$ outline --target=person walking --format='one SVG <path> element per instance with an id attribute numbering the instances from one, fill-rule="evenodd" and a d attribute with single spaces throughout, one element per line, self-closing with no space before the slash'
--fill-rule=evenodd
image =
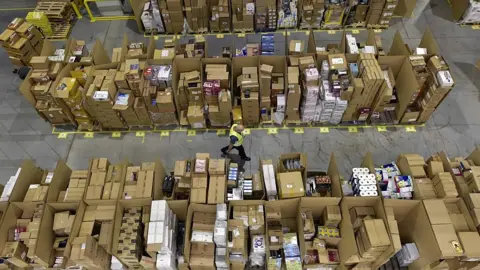
<path id="1" fill-rule="evenodd" d="M 230 130 L 229 134 L 229 138 L 230 142 L 229 145 L 221 149 L 221 151 L 224 155 L 228 155 L 229 152 L 233 149 L 237 149 L 242 160 L 249 161 L 252 159 L 246 155 L 245 150 L 243 146 L 244 134 L 243 135 L 244 130 L 244 126 L 242 125 L 233 124 Z"/>

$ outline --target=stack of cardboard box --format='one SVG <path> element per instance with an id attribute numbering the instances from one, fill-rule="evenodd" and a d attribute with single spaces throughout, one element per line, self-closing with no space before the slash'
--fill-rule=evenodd
<path id="1" fill-rule="evenodd" d="M 388 27 L 389 25 L 395 10 L 398 4 L 398 0 L 386 0 L 386 2 L 383 8 L 383 10 L 379 20 L 379 22 L 378 24 Z"/>
<path id="2" fill-rule="evenodd" d="M 136 268 L 141 266 L 140 263 L 141 258 L 144 247 L 143 239 L 144 229 L 142 217 L 142 212 L 146 210 L 141 207 L 134 207 L 130 208 L 123 208 L 123 217 L 121 221 L 120 228 L 120 234 L 118 237 L 118 244 L 116 252 L 116 257 L 124 264 L 129 268 L 133 267 Z"/>
<path id="3" fill-rule="evenodd" d="M 418 117 L 417 121 L 422 122 L 426 122 L 430 117 L 435 110 L 444 99 L 454 86 L 454 81 L 449 70 L 449 68 L 441 56 L 431 56 L 427 63 L 427 69 L 432 75 L 428 77 L 427 85 L 422 97 L 416 102 L 418 103 L 417 107 L 421 108 L 420 116 Z"/>
<path id="4" fill-rule="evenodd" d="M 125 181 L 123 189 L 122 199 L 150 198 L 152 196 L 153 188 L 153 183 L 156 164 L 153 162 L 145 162 L 138 166 L 131 166 L 127 167 L 126 172 Z"/>
<path id="5" fill-rule="evenodd" d="M 255 1 L 250 0 L 233 0 L 232 3 L 232 27 L 234 32 L 243 31 L 253 31 L 254 27 Z"/>
<path id="6" fill-rule="evenodd" d="M 253 126 L 258 124 L 260 119 L 259 94 L 259 90 L 258 71 L 257 67 L 242 67 L 242 74 L 237 77 L 237 85 L 240 89 L 241 94 L 241 98 L 242 114 L 243 124 L 247 126 Z"/>
<path id="7" fill-rule="evenodd" d="M 356 234 L 356 238 L 359 254 L 362 258 L 362 262 L 373 262 L 390 246 L 391 242 L 386 228 L 383 219 L 363 219 L 361 222 Z"/>
<path id="8" fill-rule="evenodd" d="M 209 163 L 210 155 L 207 153 L 197 153 L 194 162 L 192 181 L 190 193 L 190 202 L 195 203 L 206 203 L 207 201 L 208 174 Z"/>
<path id="9" fill-rule="evenodd" d="M 315 113 L 317 105 L 323 106 L 319 102 L 319 89 L 320 75 L 317 68 L 313 64 L 312 66 L 313 57 L 303 57 L 299 59 L 299 64 L 301 59 L 303 63 L 299 65 L 302 76 L 302 82 L 303 90 L 302 88 L 303 99 L 302 104 L 300 109 L 303 122 L 310 122 L 314 121 L 315 117 Z M 331 114 L 331 110 L 328 115 L 328 120 Z M 289 84 L 289 94 L 290 92 L 290 82 Z M 294 73 L 293 74 L 295 76 L 299 76 Z M 291 77 L 289 73 L 289 81 Z M 290 70 L 293 68 L 289 68 L 289 72 Z M 292 80 L 296 80 L 293 77 Z M 288 105 L 288 99 L 287 102 Z"/>
<path id="10" fill-rule="evenodd" d="M 230 261 L 230 265 L 235 269 L 239 269 L 240 267 L 244 267 L 248 259 L 248 228 L 249 222 L 248 207 L 245 205 L 232 206 L 233 218 L 228 220 L 228 234 L 232 234 L 235 233 L 231 239 L 228 239 L 228 243 L 229 249 L 228 249 Z"/>
<path id="11" fill-rule="evenodd" d="M 455 184 L 451 175 L 449 172 L 440 172 L 442 173 L 437 173 L 435 177 L 433 178 L 433 182 L 437 196 L 440 198 L 456 198 L 458 195 Z"/>
<path id="12" fill-rule="evenodd" d="M 209 5 L 211 8 L 209 24 L 209 30 L 212 32 L 230 32 L 230 12 L 229 1 L 225 0 L 211 0 Z"/>
<path id="13" fill-rule="evenodd" d="M 226 175 L 226 159 L 210 159 L 208 163 L 209 182 L 208 195 L 207 204 L 220 204 L 225 203 L 225 196 L 227 184 Z"/>
<path id="14" fill-rule="evenodd" d="M 176 52 L 177 57 L 190 58 L 199 58 L 203 57 L 206 49 L 205 44 L 205 38 L 202 36 L 195 36 L 194 40 L 190 39 L 188 43 L 184 44 L 180 44 L 180 45 Z"/>
<path id="15" fill-rule="evenodd" d="M 88 107 L 93 113 L 95 120 L 99 122 L 103 129 L 119 129 L 126 128 L 126 124 L 120 113 L 113 109 L 114 103 L 117 93 L 117 87 L 129 87 L 125 80 L 123 80 L 124 86 L 117 78 L 117 74 L 123 74 L 120 72 L 114 74 L 114 70 L 109 71 L 105 70 L 96 70 L 93 75 L 93 82 L 89 85 L 85 100 Z"/>
<path id="16" fill-rule="evenodd" d="M 228 68 L 226 64 L 207 64 L 205 67 L 205 76 L 206 80 L 203 84 L 204 98 L 208 106 L 208 117 L 210 121 L 210 126 L 230 126 L 230 111 L 226 110 L 222 111 L 219 102 L 219 95 L 221 90 L 225 91 L 230 89 L 230 85 Z"/>
<path id="17" fill-rule="evenodd" d="M 194 128 L 206 128 L 205 119 L 203 113 L 204 98 L 201 79 L 201 75 L 199 71 L 195 70 L 194 71 L 182 73 L 180 74 L 180 78 L 178 86 L 178 91 L 187 97 L 188 107 L 187 116 L 189 124 Z"/>
<path id="18" fill-rule="evenodd" d="M 0 43 L 7 53 L 13 65 L 18 66 L 27 66 L 33 56 L 36 56 L 40 54 L 42 49 L 42 34 L 31 24 L 20 18 L 15 18 L 8 26 L 6 30 L 0 35 Z"/>
<path id="19" fill-rule="evenodd" d="M 91 163 L 90 170 L 89 181 L 85 196 L 85 200 L 100 200 L 104 195 L 104 189 L 107 185 L 106 184 L 107 172 L 109 168 L 110 164 L 107 158 L 94 158 Z M 109 189 L 105 197 L 110 197 L 110 191 Z M 111 189 L 111 185 L 110 186 Z"/>
<path id="20" fill-rule="evenodd" d="M 480 226 L 480 193 L 470 193 L 464 197 L 465 203 L 468 209 L 473 220 L 475 226 L 478 227 Z"/>
<path id="21" fill-rule="evenodd" d="M 277 22 L 276 1 L 272 0 L 256 0 L 255 3 L 256 7 L 255 8 L 255 27 L 256 31 L 271 31 L 276 29 Z"/>
<path id="22" fill-rule="evenodd" d="M 278 2 L 278 28 L 293 28 L 297 27 L 297 22 L 298 12 L 297 8 L 298 4 L 297 0 L 285 0 Z"/>
<path id="23" fill-rule="evenodd" d="M 262 112 L 261 117 L 262 115 L 262 120 L 267 120 L 268 116 L 268 111 L 269 113 L 272 103 L 271 105 L 272 81 L 272 76 L 273 66 L 262 64 L 260 67 L 260 108 Z M 266 111 L 266 114 L 262 113 Z"/>
<path id="24" fill-rule="evenodd" d="M 160 201 L 152 201 L 151 206 L 150 219 L 146 227 L 148 228 L 147 235 L 147 244 L 146 251 L 151 254 L 153 253 L 152 259 L 156 259 L 156 266 L 163 269 L 176 269 L 176 263 L 175 258 L 177 243 L 176 244 L 177 230 L 177 217 L 170 209 L 165 199 Z"/>
<path id="25" fill-rule="evenodd" d="M 214 269 L 215 267 L 214 261 L 215 247 L 213 240 L 215 221 L 216 217 L 215 213 L 210 212 L 194 211 L 193 214 L 191 228 L 191 235 L 185 237 L 190 237 L 190 257 L 189 259 L 190 269 Z"/>
<path id="26" fill-rule="evenodd" d="M 208 9 L 210 9 L 210 6 L 207 6 L 207 0 L 187 0 L 184 1 L 185 5 L 185 13 L 188 24 L 191 30 L 196 33 L 207 32 L 208 30 L 208 23 L 209 19 L 208 13 L 209 15 Z"/>
<path id="27" fill-rule="evenodd" d="M 168 88 L 163 91 L 157 91 L 156 96 L 156 108 L 153 109 L 157 112 L 152 113 L 152 119 L 155 125 L 174 125 L 178 123 L 176 115 L 176 111 L 173 92 L 171 88 Z"/>
<path id="28" fill-rule="evenodd" d="M 133 92 L 134 91 L 120 89 L 117 93 L 114 106 L 112 108 L 120 113 L 121 116 L 128 126 L 131 127 L 140 126 L 140 121 L 135 111 L 134 106 L 135 98 Z"/>
<path id="29" fill-rule="evenodd" d="M 336 1 L 334 2 L 330 1 L 326 7 L 324 18 L 324 20 L 322 23 L 322 29 L 338 29 L 342 28 L 342 23 L 346 7 L 347 2 L 345 1 Z"/>
<path id="30" fill-rule="evenodd" d="M 450 203 L 443 200 L 424 200 L 423 203 L 429 219 L 438 247 L 443 258 L 447 257 L 451 258 L 460 257 L 464 255 L 462 246 L 456 233 L 457 230 L 462 231 L 469 231 L 467 219 L 471 219 L 461 198 L 460 201 Z M 465 208 L 466 213 L 462 213 L 462 209 L 458 207 L 457 202 Z"/>
<path id="31" fill-rule="evenodd" d="M 85 205 L 85 209 L 83 218 L 79 228 L 78 235 L 74 236 L 74 240 L 70 257 L 72 260 L 73 253 L 73 247 L 75 244 L 79 244 L 79 249 L 81 248 L 81 244 L 85 242 L 88 238 L 93 237 L 98 235 L 98 238 L 94 238 L 99 253 L 103 250 L 110 252 L 112 245 L 114 221 L 114 217 L 116 208 L 116 204 L 110 205 L 101 205 Z M 103 253 L 98 255 L 103 257 Z M 77 258 L 81 260 L 81 256 Z M 80 262 L 75 262 L 82 265 Z"/>
<path id="32" fill-rule="evenodd" d="M 104 269 L 108 269 L 110 261 L 110 257 L 107 252 L 99 243 L 93 236 L 80 236 L 74 238 L 72 242 L 71 252 L 69 259 L 76 264 L 93 269 L 97 268 Z"/>
<path id="33" fill-rule="evenodd" d="M 55 87 L 55 93 L 56 97 L 61 98 L 70 109 L 70 110 L 73 115 L 76 122 L 84 127 L 93 127 L 93 119 L 87 111 L 83 104 L 83 94 L 84 90 L 77 79 L 70 77 L 65 77 L 60 80 L 59 84 Z"/>
<path id="34" fill-rule="evenodd" d="M 373 1 L 369 1 L 369 8 L 367 13 L 366 20 L 367 25 L 374 25 L 379 24 L 380 18 L 382 17 L 382 13 L 386 2 L 386 0 L 371 0 Z"/>
<path id="35" fill-rule="evenodd" d="M 31 184 L 28 189 L 23 200 L 25 202 L 36 202 L 45 201 L 49 188 L 49 186 L 47 185 Z"/>
<path id="36" fill-rule="evenodd" d="M 190 195 L 190 191 L 192 183 L 192 170 L 191 166 L 192 162 L 191 160 L 180 160 L 175 162 L 174 175 L 174 176 L 176 180 L 175 192 L 185 194 L 189 199 Z"/>
<path id="37" fill-rule="evenodd" d="M 183 30 L 184 19 L 183 12 L 183 1 L 177 0 L 162 0 L 158 1 L 162 16 L 165 28 L 166 33 L 170 34 L 175 33 L 181 33 Z"/>
<path id="38" fill-rule="evenodd" d="M 4 233 L 9 236 L 2 251 L 2 257 L 4 258 L 16 267 L 24 268 L 40 266 L 36 261 L 35 250 L 39 233 L 40 225 L 44 210 L 44 204 L 36 204 L 29 209 L 25 209 L 21 215 L 16 221 L 15 227 L 9 228 L 9 232 Z"/>
<path id="39" fill-rule="evenodd" d="M 303 1 L 303 6 L 302 11 L 300 15 L 301 20 L 300 25 L 300 29 L 319 29 L 321 25 L 325 8 L 324 0 L 310 0 L 306 1 Z"/>
<path id="40" fill-rule="evenodd" d="M 65 202 L 80 201 L 84 198 L 84 193 L 87 183 L 88 174 L 88 170 L 73 170 L 71 174 L 67 190 L 59 193 L 58 202 Z"/>
<path id="41" fill-rule="evenodd" d="M 71 233 L 75 217 L 75 213 L 71 214 L 71 211 L 64 211 L 60 212 L 56 212 L 49 220 L 51 222 L 53 217 L 53 225 L 48 229 L 53 229 L 54 234 L 50 235 L 45 238 L 44 235 L 40 235 L 41 240 L 50 240 L 52 245 L 52 251 L 49 257 L 38 257 L 38 261 L 40 261 L 42 265 L 46 266 L 59 267 L 65 267 L 68 260 L 65 254 L 65 249 L 68 244 L 69 237 L 68 237 Z M 56 209 L 51 209 L 54 211 L 59 211 Z M 44 219 L 48 218 L 45 214 Z M 48 247 L 45 244 L 44 248 Z M 53 256 L 53 262 L 51 261 Z"/>

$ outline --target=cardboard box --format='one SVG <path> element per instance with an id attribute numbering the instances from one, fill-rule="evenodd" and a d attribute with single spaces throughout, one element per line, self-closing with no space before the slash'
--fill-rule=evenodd
<path id="1" fill-rule="evenodd" d="M 290 198 L 301 197 L 305 195 L 305 191 L 303 185 L 303 181 L 302 176 L 300 172 L 288 172 L 284 173 L 278 173 L 278 182 L 277 184 L 279 188 L 279 194 L 281 199 Z"/>
<path id="2" fill-rule="evenodd" d="M 480 243 L 480 235 L 476 232 L 458 232 L 457 234 L 464 252 L 467 258 L 463 259 L 465 261 L 479 261 L 480 259 L 480 250 L 478 247 L 478 243 Z"/>
<path id="3" fill-rule="evenodd" d="M 208 171 L 210 175 L 225 175 L 226 173 L 226 164 L 225 159 L 210 159 L 209 162 L 209 166 Z"/>
<path id="4" fill-rule="evenodd" d="M 451 224 L 450 215 L 449 217 L 448 211 L 443 201 L 444 200 L 425 200 L 423 201 L 429 220 L 430 220 L 430 224 L 434 225 L 441 224 Z"/>
<path id="5" fill-rule="evenodd" d="M 452 224 L 439 224 L 435 225 L 431 225 L 436 238 L 438 246 L 444 258 L 445 257 L 458 257 L 463 256 L 463 251 L 461 245 L 453 227 Z"/>
<path id="6" fill-rule="evenodd" d="M 211 175 L 210 178 L 208 193 L 208 204 L 218 204 L 225 203 L 226 181 L 226 176 L 224 175 Z"/>
<path id="7" fill-rule="evenodd" d="M 2 258 L 6 258 L 7 261 L 16 266 L 22 268 L 28 268 L 30 264 L 26 263 L 26 259 L 27 251 L 28 249 L 26 245 L 20 242 L 6 242 L 1 255 Z"/>
<path id="8" fill-rule="evenodd" d="M 292 55 L 302 54 L 304 51 L 304 42 L 301 40 L 291 40 L 289 44 L 289 54 Z"/>
<path id="9" fill-rule="evenodd" d="M 323 213 L 323 223 L 325 226 L 332 227 L 338 227 L 338 225 L 342 219 L 340 207 L 338 206 L 331 205 L 327 205 Z"/>

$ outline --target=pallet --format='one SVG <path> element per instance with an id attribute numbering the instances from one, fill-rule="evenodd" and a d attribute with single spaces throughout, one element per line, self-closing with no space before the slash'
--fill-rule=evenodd
<path id="1" fill-rule="evenodd" d="M 154 130 L 172 130 L 177 128 L 180 126 L 177 124 L 165 124 L 167 125 L 161 124 L 155 124 L 154 126 Z M 188 127 L 190 127 L 189 125 Z"/>
<path id="2" fill-rule="evenodd" d="M 343 28 L 349 29 L 347 28 L 354 29 L 364 28 L 366 27 L 366 23 L 364 22 L 360 23 L 355 23 L 348 25 L 347 25 Z"/>
<path id="3" fill-rule="evenodd" d="M 45 39 L 54 39 L 52 40 L 59 39 L 68 39 L 68 37 L 72 29 L 72 25 L 68 23 L 66 24 L 52 24 L 52 28 L 53 34 L 45 37 L 47 38 Z"/>
<path id="4" fill-rule="evenodd" d="M 68 3 L 62 2 L 40 2 L 35 9 L 35 11 L 42 12 L 50 19 L 61 19 L 65 18 L 68 14 L 69 10 L 70 11 L 69 7 L 70 7 Z"/>
<path id="5" fill-rule="evenodd" d="M 253 33 L 254 31 L 254 29 L 252 28 L 244 28 L 240 29 L 235 29 L 231 32 L 238 33 Z"/>
<path id="6" fill-rule="evenodd" d="M 154 129 L 153 125 L 131 125 L 129 128 L 129 130 L 133 131 L 137 131 L 152 130 Z"/>
<path id="7" fill-rule="evenodd" d="M 77 126 L 74 124 L 52 124 L 53 127 L 56 131 L 61 132 L 72 132 L 77 130 Z"/>
<path id="8" fill-rule="evenodd" d="M 388 26 L 386 25 L 372 24 L 367 25 L 367 28 L 370 29 L 380 29 L 384 30 L 388 28 Z"/>
<path id="9" fill-rule="evenodd" d="M 298 120 L 285 120 L 285 123 L 287 127 L 309 127 L 310 125 L 311 124 L 307 122 L 303 122 Z"/>

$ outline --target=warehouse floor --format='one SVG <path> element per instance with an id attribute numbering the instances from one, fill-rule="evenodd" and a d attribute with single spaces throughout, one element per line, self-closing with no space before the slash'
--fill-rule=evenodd
<path id="1" fill-rule="evenodd" d="M 480 73 L 475 66 L 480 50 L 480 31 L 458 26 L 451 22 L 451 11 L 446 0 L 417 0 L 417 7 L 411 19 L 397 19 L 392 27 L 381 33 L 385 50 L 389 50 L 395 30 L 399 30 L 407 43 L 413 48 L 419 44 L 426 26 L 430 26 L 456 81 L 455 88 L 424 127 L 418 127 L 415 132 L 408 132 L 403 128 L 392 129 L 381 133 L 375 128 L 364 128 L 350 134 L 347 129 L 330 129 L 329 133 L 320 133 L 318 129 L 305 129 L 304 134 L 295 134 L 290 130 L 281 130 L 275 135 L 268 135 L 265 130 L 253 130 L 245 143 L 246 151 L 253 159 L 245 165 L 246 172 L 255 172 L 258 167 L 258 159 L 275 159 L 281 153 L 298 151 L 308 153 L 308 169 L 326 170 L 331 152 L 335 153 L 340 172 L 346 177 L 352 167 L 360 165 L 363 155 L 368 151 L 372 152 L 374 160 L 377 165 L 394 160 L 400 153 L 413 152 L 427 157 L 436 152 L 446 151 L 449 156 L 468 155 L 480 141 Z M 170 137 L 162 137 L 157 133 L 149 133 L 143 138 L 131 133 L 115 139 L 106 134 L 95 134 L 94 138 L 86 139 L 83 134 L 69 135 L 65 140 L 53 135 L 50 125 L 42 120 L 31 106 L 21 95 L 17 88 L 21 82 L 12 72 L 12 67 L 5 52 L 0 49 L 0 80 L 4 86 L 0 88 L 0 183 L 5 183 L 24 159 L 33 158 L 42 168 L 54 168 L 57 160 L 64 158 L 73 169 L 87 168 L 89 159 L 93 157 L 108 157 L 112 162 L 127 159 L 134 163 L 161 158 L 167 168 L 172 169 L 175 160 L 193 157 L 196 152 L 210 152 L 213 157 L 220 157 L 220 147 L 227 144 L 227 138 L 218 136 L 214 133 L 199 133 L 195 136 L 189 136 L 184 132 L 171 132 Z M 111 54 L 112 48 L 120 46 L 124 31 L 132 41 L 144 40 L 143 34 L 137 34 L 135 21 L 109 21 L 92 23 L 85 17 L 76 23 L 71 36 L 78 40 L 86 40 L 91 47 L 96 39 L 102 41 L 107 51 Z M 37 0 L 7 0 L 0 3 L 0 26 L 5 27 L 14 17 L 25 17 L 29 10 L 24 9 L 35 6 Z M 314 34 L 317 42 L 338 42 L 341 36 L 324 32 Z M 220 53 L 219 42 L 212 42 L 218 47 L 208 47 L 209 55 Z M 248 42 L 259 40 L 257 35 L 247 35 Z M 295 33 L 288 38 L 302 38 L 300 34 Z M 57 42 L 59 48 L 65 42 Z"/>

